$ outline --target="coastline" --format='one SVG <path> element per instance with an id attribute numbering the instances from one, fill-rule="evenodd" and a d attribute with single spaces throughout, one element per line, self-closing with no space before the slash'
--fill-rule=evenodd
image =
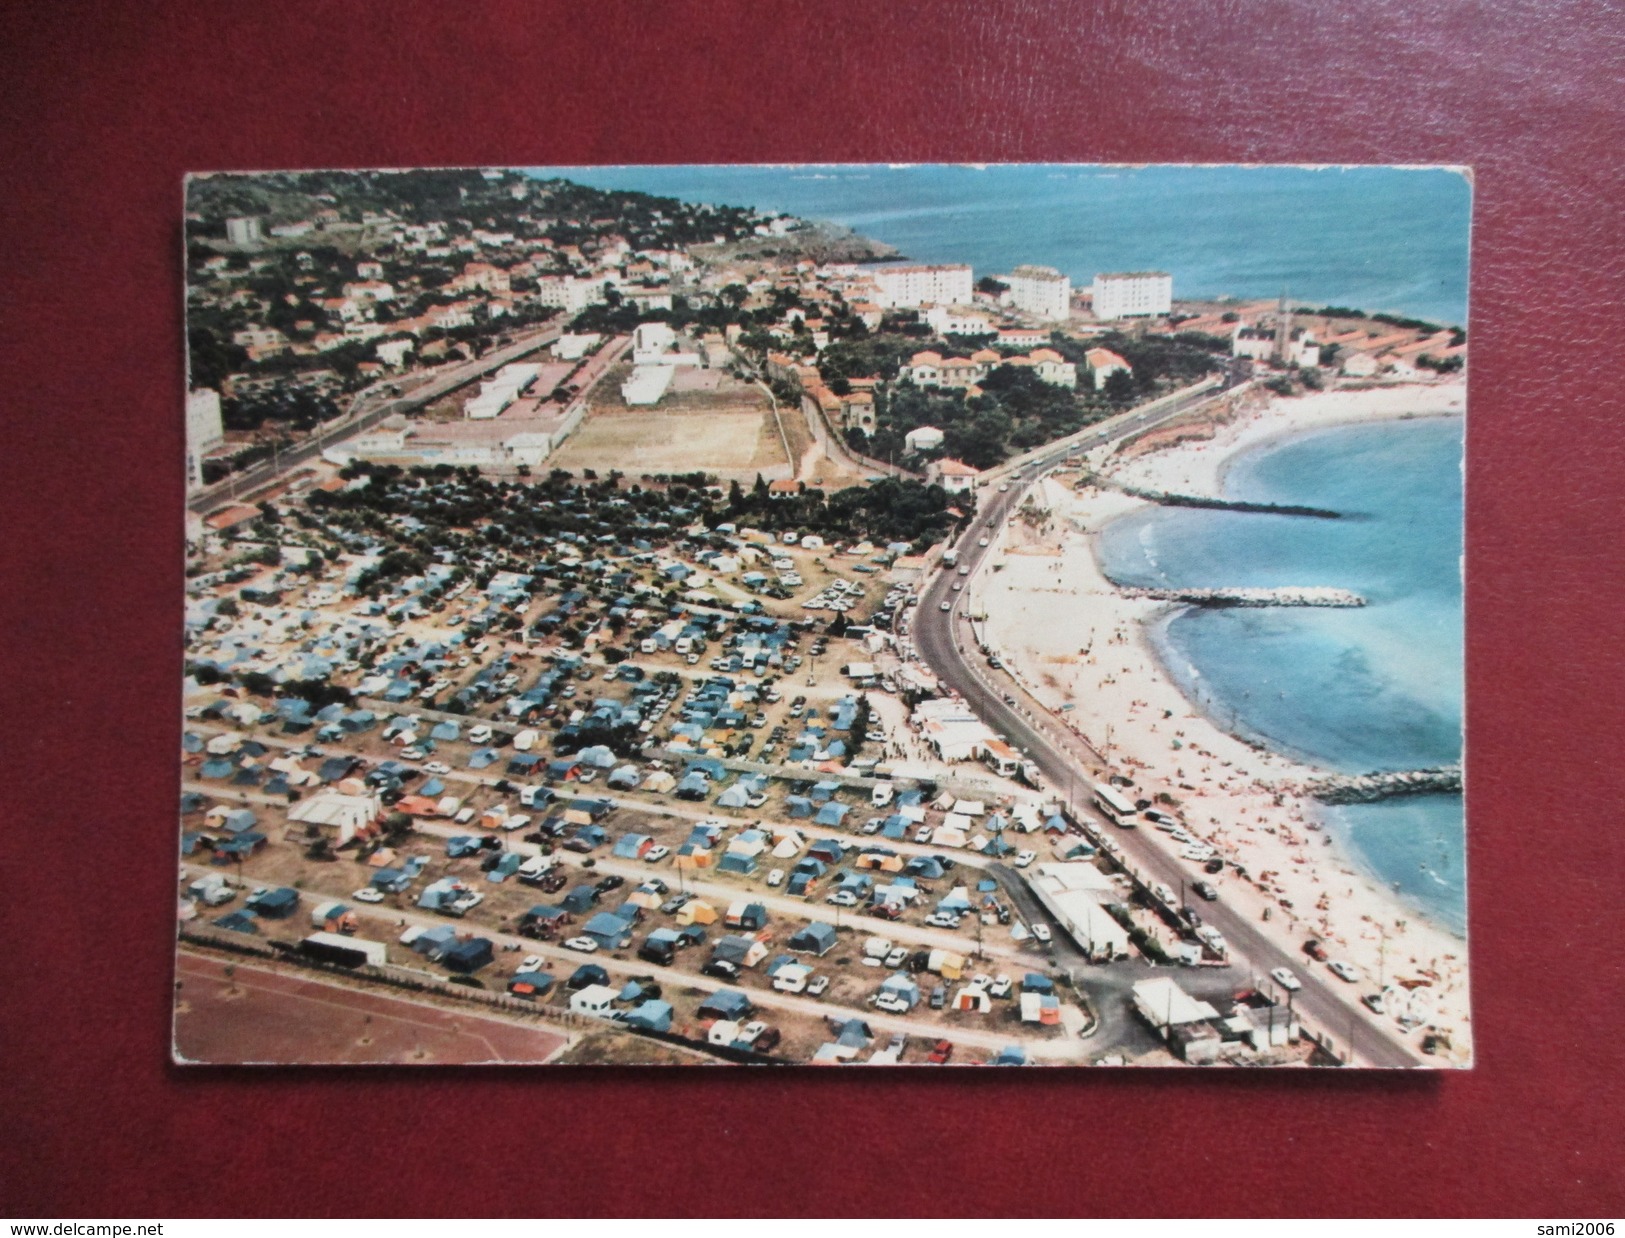
<path id="1" fill-rule="evenodd" d="M 999 564 L 977 584 L 989 643 L 1034 696 L 1051 708 L 1072 704 L 1064 718 L 1148 794 L 1164 790 L 1178 798 L 1186 828 L 1248 871 L 1247 881 L 1228 871 L 1216 882 L 1225 901 L 1253 916 L 1286 923 L 1293 946 L 1313 935 L 1361 974 L 1360 993 L 1401 980 L 1426 985 L 1437 1013 L 1429 1025 L 1450 1035 L 1453 1064 L 1471 1061 L 1471 1032 L 1464 940 L 1399 898 L 1335 839 L 1317 804 L 1296 789 L 1323 770 L 1230 733 L 1187 698 L 1156 648 L 1154 629 L 1181 609 L 1177 604 L 1125 597 L 1104 574 L 1096 552 L 1099 530 L 1149 503 L 1113 489 L 1071 488 L 1071 480 L 1050 478 L 1035 488 L 1041 516 L 1011 523 L 1001 536 Z M 1464 383 L 1457 381 L 1274 398 L 1219 427 L 1210 439 L 1161 444 L 1122 459 L 1094 452 L 1090 467 L 1115 481 L 1141 488 L 1218 497 L 1229 465 L 1241 454 L 1316 428 L 1410 417 L 1460 415 L 1464 410 Z"/>

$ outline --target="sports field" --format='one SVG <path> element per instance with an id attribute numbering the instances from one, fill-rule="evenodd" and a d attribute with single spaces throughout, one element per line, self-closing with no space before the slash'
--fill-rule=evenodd
<path id="1" fill-rule="evenodd" d="M 709 372 L 704 386 L 686 374 L 654 407 L 630 408 L 618 396 L 623 367 L 614 368 L 595 389 L 592 407 L 583 424 L 549 460 L 547 466 L 577 472 L 588 467 L 602 473 L 616 468 L 633 480 L 645 475 L 707 472 L 725 480 L 753 481 L 758 472 L 769 481 L 794 475 L 766 396 L 758 389 Z"/>
<path id="2" fill-rule="evenodd" d="M 436 1064 L 537 1063 L 551 1060 L 570 1043 L 566 1034 L 545 1025 L 531 1025 L 480 1013 L 413 1002 L 294 971 L 282 971 L 183 952 L 178 953 L 173 1052 L 178 1062 L 193 1064 Z"/>

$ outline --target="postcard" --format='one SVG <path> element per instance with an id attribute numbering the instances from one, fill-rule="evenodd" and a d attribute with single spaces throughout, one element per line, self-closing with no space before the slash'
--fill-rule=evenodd
<path id="1" fill-rule="evenodd" d="M 1459 167 L 991 165 L 505 167 L 196 174 L 185 182 L 187 563 L 173 1055 L 179 1063 L 1470 1067 L 1463 777 L 1463 480 L 1471 175 Z"/>

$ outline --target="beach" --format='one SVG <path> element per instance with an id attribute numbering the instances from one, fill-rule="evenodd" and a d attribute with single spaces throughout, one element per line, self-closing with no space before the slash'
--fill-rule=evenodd
<path id="1" fill-rule="evenodd" d="M 1229 869 L 1215 881 L 1225 902 L 1261 919 L 1267 913 L 1294 950 L 1311 936 L 1362 974 L 1349 996 L 1397 983 L 1422 986 L 1434 1013 L 1428 1024 L 1449 1037 L 1448 1060 L 1470 1061 L 1471 1041 L 1465 942 L 1419 915 L 1363 871 L 1324 827 L 1319 804 L 1300 793 L 1303 783 L 1325 772 L 1235 738 L 1195 709 L 1157 659 L 1148 631 L 1177 609 L 1164 602 L 1126 596 L 1102 573 L 1095 550 L 1096 535 L 1108 522 L 1146 506 L 1146 501 L 1109 487 L 1076 487 L 1080 475 L 1062 473 L 1040 482 L 1023 514 L 1003 531 L 994 570 L 979 573 L 971 600 L 987 617 L 985 638 L 1034 696 L 1073 725 L 1117 770 L 1135 779 L 1142 796 L 1164 791 L 1175 798 L 1187 829 L 1247 872 L 1246 881 Z M 1096 453 L 1089 465 L 1113 485 L 1217 498 L 1230 460 L 1275 438 L 1323 427 L 1409 416 L 1460 415 L 1465 405 L 1464 383 L 1402 385 L 1271 399 L 1241 412 L 1206 439 L 1141 444 L 1117 455 Z"/>

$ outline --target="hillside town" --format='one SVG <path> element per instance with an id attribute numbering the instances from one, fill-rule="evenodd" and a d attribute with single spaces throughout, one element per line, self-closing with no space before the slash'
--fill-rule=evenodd
<path id="1" fill-rule="evenodd" d="M 179 1061 L 471 1061 L 1078 1065 L 1402 1065 L 1453 1046 L 1416 989 L 1337 958 L 1286 912 L 1254 914 L 1271 881 L 1235 863 L 1165 787 L 1092 746 L 987 644 L 983 582 L 1030 548 L 1046 484 L 1089 491 L 1118 459 L 1167 443 L 1207 440 L 1271 400 L 1450 381 L 1465 364 L 1465 332 L 1413 319 L 1289 300 L 1180 302 L 1168 271 L 1100 272 L 1085 286 L 1044 265 L 992 272 L 916 262 L 830 224 L 489 171 L 198 176 L 188 196 L 187 574 L 176 1051 Z M 1245 942 L 1217 927 L 1232 902 L 1249 913 Z M 1291 970 L 1253 944 L 1255 934 L 1295 957 Z"/>

